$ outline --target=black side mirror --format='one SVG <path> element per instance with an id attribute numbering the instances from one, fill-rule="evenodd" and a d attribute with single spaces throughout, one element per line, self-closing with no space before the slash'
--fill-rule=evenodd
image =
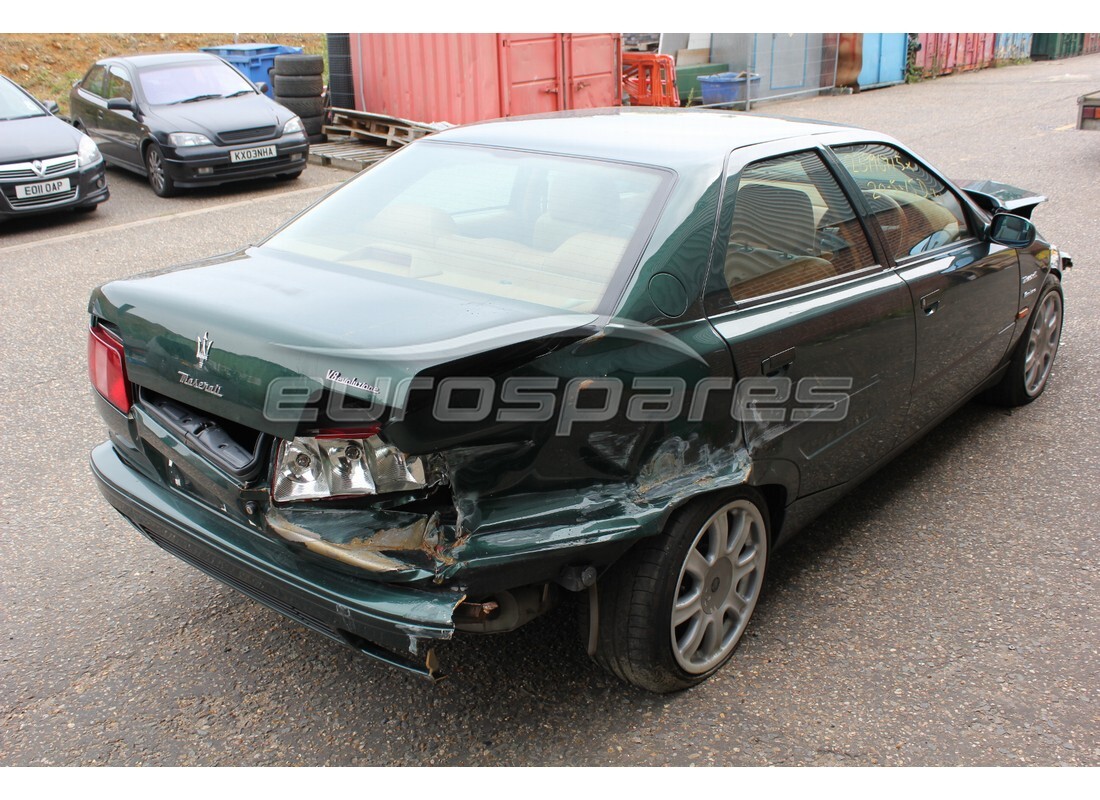
<path id="1" fill-rule="evenodd" d="M 993 217 L 988 230 L 988 238 L 998 244 L 1017 249 L 1029 247 L 1034 241 L 1037 235 L 1035 225 L 1029 220 L 1013 214 L 1005 213 L 997 213 Z"/>
<path id="2" fill-rule="evenodd" d="M 130 100 L 122 97 L 116 97 L 108 99 L 107 104 L 108 110 L 119 111 L 129 111 L 134 112 L 135 108 Z"/>
<path id="3" fill-rule="evenodd" d="M 60 110 L 58 105 L 56 101 L 49 100 L 51 101 L 47 101 L 43 104 L 46 111 L 52 115 L 58 115 Z"/>

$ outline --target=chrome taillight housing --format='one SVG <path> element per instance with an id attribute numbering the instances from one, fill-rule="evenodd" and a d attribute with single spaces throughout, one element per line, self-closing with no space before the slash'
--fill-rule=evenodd
<path id="1" fill-rule="evenodd" d="M 114 334 L 97 323 L 90 328 L 88 340 L 88 359 L 89 377 L 94 388 L 113 406 L 123 413 L 128 414 L 132 405 L 131 388 L 126 374 L 123 344 Z"/>
<path id="2" fill-rule="evenodd" d="M 379 437 L 375 428 L 369 431 L 322 433 L 309 437 L 296 437 L 278 442 L 272 485 L 273 499 L 279 503 L 298 501 L 374 495 L 423 489 L 439 481 L 439 472 L 422 456 L 408 456 Z"/>

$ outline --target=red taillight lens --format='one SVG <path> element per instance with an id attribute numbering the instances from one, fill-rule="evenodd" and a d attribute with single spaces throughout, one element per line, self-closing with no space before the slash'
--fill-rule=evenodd
<path id="1" fill-rule="evenodd" d="M 1082 114 L 1084 118 L 1089 119 L 1096 119 L 1098 110 L 1100 107 L 1084 107 L 1082 110 Z"/>
<path id="2" fill-rule="evenodd" d="M 129 382 L 126 375 L 123 346 L 115 337 L 100 326 L 96 325 L 89 330 L 88 349 L 89 377 L 94 388 L 110 403 L 124 413 L 128 413 L 132 405 Z"/>

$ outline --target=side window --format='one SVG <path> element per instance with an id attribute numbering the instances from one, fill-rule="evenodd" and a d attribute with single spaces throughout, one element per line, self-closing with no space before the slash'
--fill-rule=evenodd
<path id="1" fill-rule="evenodd" d="M 960 201 L 947 187 L 914 158 L 888 145 L 877 143 L 865 143 L 834 148 L 834 152 L 862 191 L 874 216 L 885 234 L 889 248 L 897 260 L 945 246 L 970 236 L 968 225 Z"/>
<path id="2" fill-rule="evenodd" d="M 835 277 L 876 264 L 865 233 L 844 193 L 817 153 L 803 152 L 755 163 L 743 169 L 736 192 L 724 267 L 727 285 L 734 300 L 743 300 L 790 289 Z"/>
<path id="3" fill-rule="evenodd" d="M 106 69 L 103 65 L 95 65 L 89 71 L 81 83 L 81 88 L 96 96 L 105 97 Z"/>
<path id="4" fill-rule="evenodd" d="M 125 71 L 118 67 L 111 67 L 109 77 L 109 83 L 107 95 L 107 99 L 122 98 L 129 100 L 133 99 L 132 86 L 129 78 Z"/>

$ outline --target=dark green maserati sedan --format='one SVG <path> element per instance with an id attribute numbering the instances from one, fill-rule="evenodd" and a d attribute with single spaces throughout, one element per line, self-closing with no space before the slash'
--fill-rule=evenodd
<path id="1" fill-rule="evenodd" d="M 879 133 L 821 123 L 712 111 L 612 109 L 496 121 L 449 129 L 408 146 L 301 213 L 257 246 L 183 267 L 104 285 L 90 299 L 89 370 L 110 438 L 91 453 L 92 470 L 107 500 L 141 532 L 168 551 L 270 607 L 376 659 L 434 678 L 441 670 L 433 645 L 460 632 L 510 632 L 573 594 L 582 607 L 582 639 L 593 659 L 627 682 L 658 692 L 682 689 L 713 675 L 730 658 L 757 604 L 769 562 L 785 540 L 975 394 L 1014 406 L 1036 400 L 1048 383 L 1061 331 L 1066 255 L 1037 236 L 1029 215 L 1043 198 L 991 181 L 959 189 L 901 143 Z"/>

